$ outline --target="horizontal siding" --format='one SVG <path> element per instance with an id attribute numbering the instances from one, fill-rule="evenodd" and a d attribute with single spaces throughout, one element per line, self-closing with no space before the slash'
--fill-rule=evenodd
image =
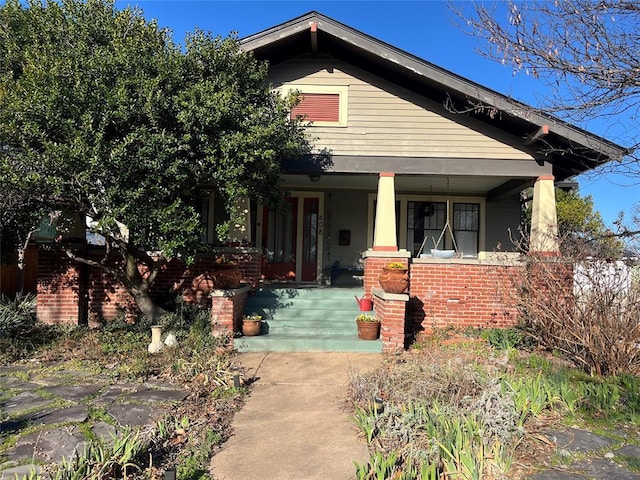
<path id="1" fill-rule="evenodd" d="M 492 131 L 492 137 L 477 131 L 489 128 L 476 121 L 477 130 L 455 120 L 456 116 L 446 112 L 443 106 L 376 76 L 328 56 L 304 56 L 273 66 L 270 72 L 270 80 L 276 88 L 287 84 L 300 85 L 348 86 L 348 118 L 347 127 L 311 126 L 310 130 L 317 150 L 328 149 L 335 155 L 353 155 L 516 159 L 528 160 L 532 158 L 528 153 L 519 150 L 508 144 L 509 138 L 497 130 Z"/>

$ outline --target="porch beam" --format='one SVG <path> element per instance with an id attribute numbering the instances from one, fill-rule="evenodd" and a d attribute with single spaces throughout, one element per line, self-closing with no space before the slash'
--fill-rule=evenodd
<path id="1" fill-rule="evenodd" d="M 540 126 L 537 131 L 527 137 L 525 141 L 525 145 L 529 146 L 536 142 L 538 140 L 543 138 L 547 135 L 549 134 L 549 126 L 545 124 L 545 125 Z"/>
<path id="2" fill-rule="evenodd" d="M 489 191 L 486 198 L 488 202 L 497 201 L 512 196 L 531 186 L 534 180 L 511 179 Z"/>
<path id="3" fill-rule="evenodd" d="M 553 166 L 548 162 L 541 160 L 517 160 L 509 159 L 499 160 L 480 158 L 409 157 L 355 156 L 341 156 L 335 155 L 328 157 L 321 155 L 310 155 L 298 159 L 283 161 L 282 166 L 286 173 L 341 173 L 376 174 L 382 171 L 392 171 L 396 174 L 409 175 L 480 176 L 508 177 L 513 178 L 530 179 L 545 175 L 551 175 Z"/>

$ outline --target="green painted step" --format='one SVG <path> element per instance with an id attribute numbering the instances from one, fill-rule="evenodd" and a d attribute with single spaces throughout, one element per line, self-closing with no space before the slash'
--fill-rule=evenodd
<path id="1" fill-rule="evenodd" d="M 235 340 L 235 347 L 240 351 L 324 351 L 357 352 L 382 352 L 381 341 L 364 341 L 357 338 L 356 316 L 361 313 L 355 297 L 361 298 L 364 291 L 360 288 L 340 288 L 321 286 L 307 286 L 296 288 L 284 286 L 279 288 L 269 287 L 260 288 L 248 298 L 243 313 L 257 313 L 263 316 L 264 322 L 262 335 L 254 337 L 243 337 Z"/>
<path id="2" fill-rule="evenodd" d="M 281 351 L 289 351 L 293 352 L 308 351 L 341 352 L 374 353 L 382 353 L 382 342 L 379 340 L 370 341 L 358 339 L 357 335 L 342 336 L 320 335 L 310 336 L 304 335 L 282 334 L 269 334 L 252 337 L 243 337 L 235 339 L 235 348 L 240 352 Z"/>

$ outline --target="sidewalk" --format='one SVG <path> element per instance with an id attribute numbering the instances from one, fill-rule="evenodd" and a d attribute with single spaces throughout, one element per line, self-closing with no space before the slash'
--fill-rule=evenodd
<path id="1" fill-rule="evenodd" d="M 311 480 L 316 479 L 349 480 L 355 476 L 354 460 L 362 464 L 369 456 L 365 442 L 357 436 L 356 429 L 343 405 L 350 373 L 370 370 L 379 365 L 383 357 L 378 354 L 331 353 L 272 353 L 242 353 L 238 361 L 248 369 L 247 378 L 255 377 L 255 383 L 246 404 L 233 420 L 234 435 L 213 459 L 211 471 L 215 480 L 249 480 L 256 479 L 275 480 L 300 479 Z"/>

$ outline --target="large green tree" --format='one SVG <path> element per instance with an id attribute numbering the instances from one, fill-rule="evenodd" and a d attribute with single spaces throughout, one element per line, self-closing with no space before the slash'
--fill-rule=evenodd
<path id="1" fill-rule="evenodd" d="M 275 94 L 266 82 L 267 67 L 240 49 L 236 37 L 220 38 L 198 31 L 189 35 L 183 48 L 172 43 L 169 32 L 146 20 L 138 9 L 117 10 L 111 0 L 18 1 L 10 0 L 0 7 L 0 187 L 19 201 L 10 202 L 0 199 L 1 235 L 5 238 L 22 237 L 37 224 L 25 225 L 16 236 L 11 226 L 28 211 L 72 213 L 80 218 L 92 217 L 90 230 L 105 237 L 107 254 L 102 261 L 83 257 L 60 241 L 59 245 L 72 259 L 101 267 L 127 288 L 144 314 L 155 319 L 164 312 L 149 298 L 149 290 L 160 268 L 172 257 L 190 258 L 199 249 L 200 223 L 197 209 L 189 200 L 189 194 L 202 187 L 215 188 L 226 201 L 232 218 L 236 198 L 248 196 L 267 204 L 279 200 L 283 193 L 278 181 L 281 159 L 300 154 L 308 148 L 302 124 L 289 120 L 290 101 Z"/>

